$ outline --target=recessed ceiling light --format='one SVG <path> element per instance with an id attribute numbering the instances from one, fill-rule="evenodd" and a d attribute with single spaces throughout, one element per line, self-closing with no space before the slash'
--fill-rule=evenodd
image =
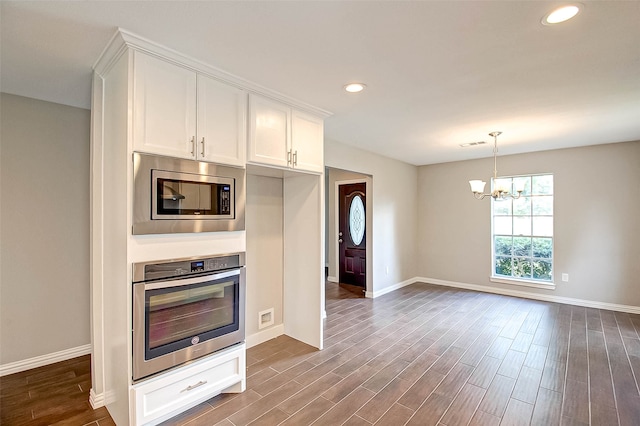
<path id="1" fill-rule="evenodd" d="M 366 85 L 362 83 L 352 83 L 345 85 L 344 88 L 347 92 L 354 93 L 360 92 L 364 90 L 366 87 Z"/>
<path id="2" fill-rule="evenodd" d="M 561 23 L 566 21 L 572 18 L 578 14 L 582 6 L 583 5 L 577 4 L 572 4 L 570 5 L 566 5 L 556 9 L 551 12 L 543 17 L 542 22 L 545 25 L 551 25 Z"/>

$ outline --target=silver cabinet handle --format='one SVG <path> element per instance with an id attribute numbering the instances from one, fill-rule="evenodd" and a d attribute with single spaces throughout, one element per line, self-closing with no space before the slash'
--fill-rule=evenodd
<path id="1" fill-rule="evenodd" d="M 297 150 L 296 150 L 293 155 L 293 165 L 294 167 L 297 166 Z"/>
<path id="2" fill-rule="evenodd" d="M 192 144 L 191 153 L 194 158 L 195 156 L 195 137 L 194 135 L 191 139 L 191 146 Z"/>
<path id="3" fill-rule="evenodd" d="M 199 387 L 206 384 L 208 382 L 206 381 L 200 381 L 194 385 L 191 385 L 181 391 L 180 393 L 185 392 L 187 392 Z"/>
<path id="4" fill-rule="evenodd" d="M 202 137 L 201 144 L 202 145 L 202 149 L 201 154 L 204 159 L 205 155 L 205 139 L 206 138 Z"/>
<path id="5" fill-rule="evenodd" d="M 291 160 L 292 152 L 293 151 L 289 150 L 287 152 L 287 165 L 289 165 L 293 162 Z"/>

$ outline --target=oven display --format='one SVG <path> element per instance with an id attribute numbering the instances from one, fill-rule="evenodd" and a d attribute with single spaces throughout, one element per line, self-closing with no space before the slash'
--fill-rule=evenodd
<path id="1" fill-rule="evenodd" d="M 205 271 L 204 270 L 204 261 L 194 261 L 196 262 L 191 262 L 191 272 Z"/>

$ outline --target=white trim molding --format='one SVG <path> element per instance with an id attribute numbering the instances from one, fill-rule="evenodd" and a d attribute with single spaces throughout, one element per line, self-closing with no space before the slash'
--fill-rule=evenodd
<path id="1" fill-rule="evenodd" d="M 337 277 L 329 276 L 327 276 L 327 281 L 335 283 L 338 283 L 339 282 Z"/>
<path id="2" fill-rule="evenodd" d="M 413 284 L 422 280 L 422 278 L 414 277 L 414 278 L 407 280 L 401 282 L 381 289 L 377 291 L 372 292 L 368 291 L 365 292 L 365 298 L 376 298 L 406 286 Z"/>
<path id="3" fill-rule="evenodd" d="M 94 410 L 101 407 L 105 406 L 105 398 L 104 393 L 96 394 L 93 387 L 90 389 L 89 398 L 89 402 L 91 406 Z"/>
<path id="4" fill-rule="evenodd" d="M 537 282 L 530 280 L 523 280 L 507 278 L 493 277 L 489 277 L 489 280 L 492 282 L 511 285 L 527 287 L 538 288 L 546 290 L 555 290 L 556 287 L 554 282 Z"/>
<path id="5" fill-rule="evenodd" d="M 616 311 L 635 314 L 640 314 L 640 307 L 636 306 L 624 305 L 565 297 L 548 294 L 532 293 L 526 291 L 506 289 L 474 284 L 464 283 L 425 277 L 416 277 L 413 282 L 421 282 L 444 286 L 497 294 L 531 299 L 593 308 Z"/>
<path id="6" fill-rule="evenodd" d="M 279 324 L 263 331 L 247 336 L 245 340 L 247 349 L 272 339 L 284 334 L 284 324 Z"/>
<path id="7" fill-rule="evenodd" d="M 187 67 L 199 72 L 209 75 L 228 84 L 246 89 L 251 92 L 269 97 L 323 117 L 329 117 L 332 113 L 288 96 L 217 68 L 133 33 L 122 28 L 118 28 L 96 62 L 94 63 L 93 68 L 98 74 L 103 75 L 112 67 L 118 58 L 130 48 L 176 63 L 182 67 Z"/>
<path id="8" fill-rule="evenodd" d="M 89 354 L 91 354 L 91 344 L 88 344 L 80 346 L 27 359 L 6 364 L 0 365 L 0 377 L 11 374 L 24 371 L 62 361 Z"/>

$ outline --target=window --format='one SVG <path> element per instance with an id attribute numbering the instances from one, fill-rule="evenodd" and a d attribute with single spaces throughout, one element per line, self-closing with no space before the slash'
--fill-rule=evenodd
<path id="1" fill-rule="evenodd" d="M 524 186 L 522 195 L 519 199 L 492 200 L 493 271 L 492 277 L 538 282 L 552 284 L 553 280 L 553 174 L 509 177 L 500 178 L 494 184 L 505 186 L 509 188 Z"/>

